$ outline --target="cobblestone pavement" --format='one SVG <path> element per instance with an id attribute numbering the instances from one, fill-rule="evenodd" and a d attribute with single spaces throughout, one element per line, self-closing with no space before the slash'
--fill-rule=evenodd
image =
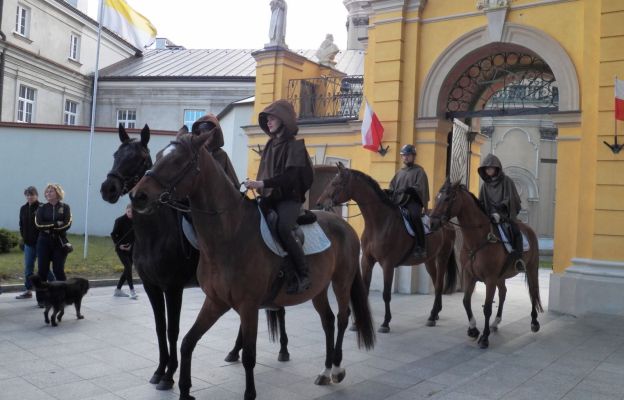
<path id="1" fill-rule="evenodd" d="M 343 383 L 326 386 L 314 386 L 314 378 L 323 369 L 324 339 L 319 319 L 310 302 L 287 310 L 286 318 L 290 344 L 291 362 L 277 362 L 278 345 L 268 341 L 264 313 L 260 314 L 257 362 L 255 370 L 258 399 L 285 400 L 328 399 L 386 400 L 569 399 L 624 400 L 624 318 L 594 314 L 579 318 L 547 312 L 539 316 L 542 330 L 531 334 L 528 295 L 522 276 L 508 281 L 509 290 L 501 328 L 490 336 L 490 349 L 482 350 L 466 336 L 467 322 L 459 293 L 443 297 L 444 307 L 436 327 L 426 327 L 425 322 L 433 301 L 432 295 L 394 295 L 391 303 L 393 314 L 390 334 L 377 334 L 377 345 L 373 351 L 358 350 L 353 332 L 346 332 L 343 364 L 347 374 Z M 158 356 L 151 309 L 141 286 L 137 286 L 140 298 L 136 301 L 112 296 L 114 287 L 92 288 L 83 301 L 84 320 L 76 320 L 73 306 L 67 309 L 63 322 L 56 329 L 46 326 L 34 300 L 15 300 L 15 293 L 0 294 L 0 399 L 41 400 L 178 399 L 178 390 L 160 392 L 147 382 L 156 367 Z M 193 394 L 199 399 L 224 400 L 243 398 L 244 370 L 240 363 L 227 363 L 222 360 L 233 345 L 238 327 L 238 316 L 230 311 L 199 342 L 193 357 Z M 203 295 L 199 288 L 185 290 L 180 340 L 192 323 L 202 303 Z M 483 329 L 482 307 L 484 286 L 479 284 L 472 301 L 479 329 Z M 371 292 L 370 301 L 377 326 L 383 318 L 383 303 L 380 292 Z M 547 309 L 549 271 L 542 271 L 540 278 L 542 301 Z"/>

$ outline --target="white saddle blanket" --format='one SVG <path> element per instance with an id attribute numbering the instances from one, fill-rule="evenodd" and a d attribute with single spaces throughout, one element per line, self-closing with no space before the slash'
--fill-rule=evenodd
<path id="1" fill-rule="evenodd" d="M 318 223 L 316 222 L 312 224 L 300 225 L 305 238 L 304 241 L 303 250 L 305 255 L 320 253 L 328 249 L 332 244 Z M 260 227 L 262 237 L 265 243 L 270 250 L 279 256 L 284 257 L 288 254 L 282 247 L 278 240 L 274 238 L 264 217 L 263 213 L 259 210 L 261 216 Z"/>
<path id="2" fill-rule="evenodd" d="M 500 224 L 496 224 L 497 227 L 501 237 L 501 239 L 508 253 L 512 253 L 513 249 L 509 239 Z M 521 232 L 522 236 L 523 248 L 523 252 L 524 252 L 528 251 L 530 247 L 529 244 L 528 240 L 524 232 Z"/>
<path id="3" fill-rule="evenodd" d="M 199 250 L 198 245 L 198 240 L 193 226 L 184 218 L 182 218 L 182 230 L 185 236 L 189 242 L 195 249 Z"/>
<path id="4" fill-rule="evenodd" d="M 422 222 L 424 227 L 424 231 L 425 235 L 431 233 L 430 226 L 430 219 L 428 215 L 423 215 L 422 218 Z M 415 237 L 415 233 L 406 217 L 402 214 L 401 213 L 403 220 L 404 224 L 407 231 L 410 236 Z"/>

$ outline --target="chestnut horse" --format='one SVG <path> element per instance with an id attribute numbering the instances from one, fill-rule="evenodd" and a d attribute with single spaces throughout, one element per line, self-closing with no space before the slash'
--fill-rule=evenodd
<path id="1" fill-rule="evenodd" d="M 416 259 L 410 255 L 415 239 L 408 234 L 398 207 L 394 204 L 373 178 L 359 171 L 346 168 L 339 162 L 338 173 L 326 188 L 318 201 L 326 208 L 352 200 L 356 202 L 363 216 L 365 225 L 361 239 L 362 253 L 361 263 L 362 273 L 367 289 L 369 289 L 374 265 L 379 262 L 383 270 L 384 283 L 383 298 L 385 305 L 385 318 L 378 331 L 383 333 L 390 332 L 389 324 L 392 317 L 390 307 L 392 285 L 395 268 L 401 265 L 412 265 L 424 263 L 435 287 L 435 300 L 427 322 L 427 326 L 434 326 L 442 308 L 442 293 L 455 290 L 456 272 L 455 263 L 452 257 L 455 234 L 454 229 L 444 229 L 426 235 L 426 246 L 427 254 L 424 259 Z"/>
<path id="2" fill-rule="evenodd" d="M 243 348 L 242 360 L 246 377 L 245 400 L 256 399 L 256 394 L 253 371 L 256 360 L 256 342 L 259 309 L 267 306 L 280 307 L 299 304 L 311 299 L 321 319 L 325 335 L 326 351 L 325 368 L 316 380 L 316 384 L 327 384 L 331 381 L 339 382 L 345 377 L 345 370 L 341 366 L 343 337 L 348 324 L 350 301 L 357 327 L 358 344 L 368 349 L 373 348 L 375 338 L 367 297 L 358 266 L 359 240 L 354 230 L 337 215 L 324 212 L 316 212 L 319 223 L 332 243 L 329 249 L 306 257 L 310 269 L 311 287 L 301 294 L 287 295 L 282 287 L 275 297 L 271 295 L 273 282 L 278 278 L 282 258 L 274 254 L 263 242 L 260 232 L 260 214 L 256 202 L 242 195 L 233 187 L 222 169 L 204 147 L 211 133 L 207 132 L 199 135 L 182 135 L 163 150 L 161 157 L 130 193 L 134 209 L 140 213 L 148 213 L 161 202 L 188 198 L 200 245 L 200 259 L 197 276 L 206 298 L 194 324 L 184 338 L 181 347 L 181 362 L 179 383 L 181 400 L 190 399 L 192 353 L 198 341 L 223 314 L 231 308 L 240 314 Z M 328 300 L 328 289 L 331 282 L 338 306 L 336 339 L 334 339 L 335 317 Z"/>
<path id="3" fill-rule="evenodd" d="M 463 268 L 464 296 L 463 302 L 469 322 L 468 336 L 476 338 L 480 335 L 471 308 L 471 297 L 477 281 L 485 282 L 486 294 L 484 308 L 485 321 L 483 333 L 477 341 L 481 348 L 488 348 L 490 329 L 496 330 L 501 320 L 506 291 L 505 280 L 518 274 L 499 236 L 494 234 L 495 228 L 476 197 L 463 185 L 447 180 L 436 197 L 436 203 L 431 215 L 433 228 L 438 228 L 450 222 L 451 218 L 456 217 L 463 236 L 463 244 L 460 254 L 460 262 Z M 538 279 L 539 253 L 537 237 L 532 229 L 526 224 L 518 222 L 519 229 L 528 237 L 529 250 L 523 253 L 522 258 L 526 264 L 526 277 L 531 305 L 531 330 L 535 332 L 539 331 L 540 326 L 537 320 L 537 312 L 543 312 L 540 297 Z M 498 311 L 494 323 L 490 326 L 493 299 L 497 286 L 499 290 L 499 302 Z"/>

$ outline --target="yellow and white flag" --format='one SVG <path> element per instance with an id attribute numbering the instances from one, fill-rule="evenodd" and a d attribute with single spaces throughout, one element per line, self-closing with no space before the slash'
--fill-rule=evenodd
<path id="1" fill-rule="evenodd" d="M 157 33 L 156 29 L 148 19 L 133 9 L 123 0 L 103 0 L 102 24 L 139 49 L 142 49 L 153 41 Z"/>

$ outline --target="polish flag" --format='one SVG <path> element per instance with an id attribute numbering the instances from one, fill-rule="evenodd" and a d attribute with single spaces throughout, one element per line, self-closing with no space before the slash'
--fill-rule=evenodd
<path id="1" fill-rule="evenodd" d="M 620 80 L 616 78 L 615 81 L 615 119 L 624 121 L 624 80 Z"/>
<path id="2" fill-rule="evenodd" d="M 380 149 L 384 131 L 383 127 L 377 116 L 366 101 L 364 116 L 361 129 L 362 139 L 362 146 L 366 149 L 376 152 Z M 624 95 L 622 101 L 624 106 Z"/>

